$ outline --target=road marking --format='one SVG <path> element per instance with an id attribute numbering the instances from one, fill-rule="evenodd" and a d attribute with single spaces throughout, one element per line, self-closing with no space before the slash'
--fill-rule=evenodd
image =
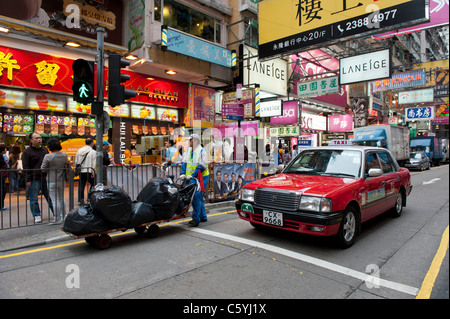
<path id="1" fill-rule="evenodd" d="M 47 247 L 39 248 L 37 249 L 27 250 L 20 252 L 0 256 L 0 259 L 3 259 L 18 256 L 41 252 L 64 247 L 85 243 L 85 239 L 74 242 Z M 161 227 L 186 222 L 189 217 L 187 218 L 181 219 L 170 222 L 159 224 L 157 224 Z M 134 229 L 129 231 L 107 234 L 112 237 L 121 236 L 127 234 L 134 233 Z M 224 212 L 206 215 L 209 217 L 212 217 L 226 214 L 236 212 L 235 210 Z"/>
<path id="2" fill-rule="evenodd" d="M 419 290 L 418 288 L 417 288 L 372 276 L 365 273 L 361 272 L 310 256 L 295 252 L 275 246 L 235 236 L 217 232 L 199 228 L 190 228 L 189 230 L 194 232 L 203 234 L 245 244 L 254 247 L 259 248 L 289 257 L 311 264 L 336 272 L 358 279 L 362 281 L 371 283 L 376 282 L 381 286 L 411 295 L 416 296 Z"/>
<path id="3" fill-rule="evenodd" d="M 416 296 L 420 289 L 409 286 L 382 279 L 357 271 L 330 262 L 278 247 L 239 237 L 222 233 L 212 231 L 200 228 L 191 228 L 186 229 L 191 231 L 215 237 L 221 238 L 259 248 L 299 260 L 336 272 L 358 279 L 365 282 L 374 282 L 377 280 L 378 285 L 408 294 Z M 36 249 L 0 256 L 0 259 L 40 252 L 54 249 L 64 247 L 85 243 L 84 239 L 75 242 Z M 166 223 L 159 224 L 160 227 L 178 224 L 185 222 L 190 218 L 186 218 Z M 236 212 L 234 210 L 230 211 L 207 215 L 208 217 L 212 217 Z M 109 235 L 113 237 L 132 233 L 135 231 L 133 230 Z M 448 244 L 448 226 L 447 228 L 447 246 Z"/>
<path id="4" fill-rule="evenodd" d="M 424 180 L 423 185 L 433 184 L 438 181 L 442 179 L 440 178 L 435 178 L 429 181 L 425 181 Z"/>
<path id="5" fill-rule="evenodd" d="M 449 244 L 449 227 L 448 225 L 442 236 L 440 245 L 428 271 L 425 277 L 419 292 L 415 299 L 429 299 L 436 279 L 439 273 L 442 263 L 447 251 Z"/>

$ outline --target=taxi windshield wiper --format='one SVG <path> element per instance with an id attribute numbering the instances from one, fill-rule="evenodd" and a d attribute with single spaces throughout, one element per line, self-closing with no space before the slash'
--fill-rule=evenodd
<path id="1" fill-rule="evenodd" d="M 351 177 L 355 178 L 356 176 L 352 174 L 340 173 L 326 172 L 322 172 L 324 173 L 320 173 L 320 175 L 324 175 L 337 176 L 344 176 Z"/>

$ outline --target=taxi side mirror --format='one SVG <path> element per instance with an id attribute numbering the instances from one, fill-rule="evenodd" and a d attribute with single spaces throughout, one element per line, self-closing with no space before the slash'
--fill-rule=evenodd
<path id="1" fill-rule="evenodd" d="M 380 169 L 372 168 L 371 170 L 370 168 L 368 173 L 369 177 L 374 177 L 381 176 L 383 173 L 382 169 Z"/>

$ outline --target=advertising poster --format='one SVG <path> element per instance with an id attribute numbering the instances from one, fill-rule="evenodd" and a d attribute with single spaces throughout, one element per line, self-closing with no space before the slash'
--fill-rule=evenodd
<path id="1" fill-rule="evenodd" d="M 194 127 L 194 121 L 201 123 L 201 127 L 211 127 L 215 122 L 215 90 L 195 85 L 191 85 L 189 88 L 189 106 L 186 112 L 184 124 L 189 127 Z"/>
<path id="2" fill-rule="evenodd" d="M 213 173 L 213 182 L 214 202 L 232 200 L 236 199 L 243 186 L 251 182 L 255 181 L 255 163 L 246 163 L 244 164 L 235 164 L 215 165 Z"/>

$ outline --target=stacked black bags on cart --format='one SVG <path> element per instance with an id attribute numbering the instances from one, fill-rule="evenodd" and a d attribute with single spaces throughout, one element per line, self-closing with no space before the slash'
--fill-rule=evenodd
<path id="1" fill-rule="evenodd" d="M 134 228 L 142 224 L 169 219 L 175 216 L 180 215 L 186 212 L 190 205 L 195 191 L 196 184 L 190 184 L 185 186 L 179 187 L 174 184 L 170 178 L 153 178 L 138 195 L 137 201 L 133 202 L 128 194 L 127 194 L 120 188 L 116 186 L 106 186 L 99 184 L 92 188 L 89 194 L 90 204 L 81 206 L 71 211 L 66 217 L 62 231 L 78 236 L 104 232 L 109 230 Z"/>

